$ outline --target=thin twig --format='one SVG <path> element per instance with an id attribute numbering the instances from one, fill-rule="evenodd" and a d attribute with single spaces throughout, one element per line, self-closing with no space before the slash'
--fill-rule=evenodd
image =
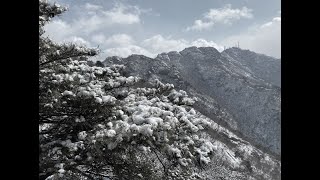
<path id="1" fill-rule="evenodd" d="M 165 166 L 161 160 L 156 152 L 157 151 L 153 151 L 156 155 L 157 158 L 162 165 L 164 169 L 165 175 L 167 171 Z"/>

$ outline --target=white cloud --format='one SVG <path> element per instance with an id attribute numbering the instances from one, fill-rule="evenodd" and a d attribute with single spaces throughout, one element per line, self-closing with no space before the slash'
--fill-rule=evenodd
<path id="1" fill-rule="evenodd" d="M 206 47 L 210 46 L 211 47 L 215 47 L 217 50 L 222 51 L 223 47 L 219 45 L 212 41 L 208 41 L 200 38 L 193 41 L 188 41 L 184 39 L 173 39 L 168 37 L 166 38 L 159 34 L 154 36 L 150 38 L 146 39 L 141 43 L 142 47 L 143 47 L 148 50 L 154 54 L 159 54 L 163 52 L 176 51 L 180 51 L 184 49 L 185 48 L 192 46 L 202 47 Z"/>
<path id="2" fill-rule="evenodd" d="M 110 48 L 105 50 L 106 55 L 108 56 L 112 56 L 127 57 L 130 55 L 134 54 L 138 54 L 143 55 L 150 57 L 154 57 L 154 54 L 151 53 L 145 49 L 141 47 L 134 45 L 127 45 L 129 46 L 122 47 Z"/>
<path id="3" fill-rule="evenodd" d="M 114 27 L 118 27 L 120 29 L 129 25 L 141 23 L 141 15 L 145 13 L 151 14 L 152 9 L 142 9 L 137 6 L 133 6 L 117 2 L 112 8 L 107 9 L 101 6 L 89 3 L 77 6 L 72 9 L 68 9 L 73 13 L 72 21 L 68 21 L 60 19 L 55 19 L 45 26 L 46 35 L 50 37 L 54 41 L 59 43 L 68 42 L 72 42 L 90 47 L 94 46 L 95 47 L 99 45 L 99 48 L 103 51 L 98 56 L 92 59 L 100 59 L 110 55 L 128 56 L 132 53 L 143 54 L 150 56 L 154 55 L 146 50 L 134 44 L 135 43 L 132 37 L 126 34 L 114 34 L 106 37 L 105 30 Z"/>
<path id="4" fill-rule="evenodd" d="M 93 35 L 91 39 L 91 41 L 97 44 L 102 44 L 107 46 L 109 45 L 118 46 L 122 46 L 129 45 L 134 43 L 134 41 L 132 37 L 126 34 L 115 34 L 107 38 L 106 38 L 104 34 L 98 33 L 100 34 Z"/>
<path id="5" fill-rule="evenodd" d="M 117 34 L 113 35 L 107 39 L 106 38 L 105 44 L 108 45 L 125 46 L 129 45 L 134 43 L 134 41 L 132 37 L 126 34 Z"/>
<path id="6" fill-rule="evenodd" d="M 99 33 L 100 34 L 96 34 L 92 36 L 91 41 L 98 44 L 102 44 L 105 43 L 106 39 L 106 38 L 103 34 Z"/>
<path id="7" fill-rule="evenodd" d="M 66 22 L 59 19 L 58 19 L 51 22 L 45 26 L 45 31 L 46 31 L 45 35 L 49 35 L 49 37 L 53 39 L 53 40 L 57 42 L 61 42 L 65 40 L 67 38 L 74 34 L 73 31 L 72 27 L 67 23 Z"/>
<path id="8" fill-rule="evenodd" d="M 240 9 L 232 9 L 230 4 L 228 4 L 223 7 L 218 9 L 210 9 L 209 12 L 204 13 L 203 18 L 204 19 L 201 19 L 195 20 L 193 25 L 189 27 L 186 28 L 187 31 L 191 31 L 193 30 L 198 31 L 207 30 L 211 28 L 216 24 L 220 23 L 221 24 L 227 24 L 231 25 L 234 21 L 239 20 L 243 18 L 248 19 L 253 18 L 252 9 L 246 8 L 248 7 L 243 7 Z"/>
<path id="9" fill-rule="evenodd" d="M 247 32 L 232 36 L 228 37 L 219 43 L 228 46 L 232 46 L 236 43 L 239 42 L 240 44 L 240 48 L 245 49 L 249 49 L 256 52 L 261 53 L 279 58 L 281 58 L 281 17 L 276 17 L 272 19 L 272 20 L 261 25 L 256 27 L 253 27 Z"/>
<path id="10" fill-rule="evenodd" d="M 91 46 L 91 43 L 75 33 L 74 32 L 71 26 L 67 23 L 63 21 L 58 19 L 46 25 L 46 34 L 44 35 L 47 35 L 56 42 L 62 43 L 71 42 L 82 45 L 85 45 L 89 47 Z"/>
<path id="11" fill-rule="evenodd" d="M 217 43 L 210 40 L 200 38 L 195 40 L 175 39 L 171 37 L 165 37 L 159 34 L 140 40 L 134 38 L 128 34 L 122 32 L 132 32 L 132 30 L 119 32 L 120 30 L 127 29 L 134 24 L 143 24 L 142 15 L 155 15 L 151 8 L 147 9 L 143 9 L 137 6 L 133 6 L 118 2 L 112 7 L 107 9 L 99 5 L 88 3 L 73 7 L 68 9 L 77 16 L 73 16 L 71 21 L 64 20 L 56 18 L 45 27 L 46 32 L 55 42 L 73 42 L 86 45 L 90 47 L 100 45 L 100 49 L 102 49 L 101 58 L 105 58 L 106 56 L 115 55 L 125 57 L 131 54 L 142 54 L 151 57 L 155 57 L 158 53 L 173 51 L 180 51 L 187 47 L 193 46 L 202 47 L 211 46 L 220 51 L 224 50 L 222 45 L 229 46 L 233 46 L 238 40 L 240 43 L 240 47 L 263 53 L 277 57 L 281 56 L 280 38 L 281 28 L 281 17 L 276 17 L 268 22 L 252 28 L 246 32 L 237 34 Z M 215 9 L 210 9 L 194 22 L 192 26 L 186 28 L 187 31 L 201 31 L 211 29 L 222 24 L 231 24 L 242 19 L 248 19 L 253 18 L 252 10 L 246 7 L 236 8 L 232 8 L 229 4 L 221 8 Z M 277 16 L 281 16 L 281 11 L 279 11 Z M 146 29 L 137 29 L 138 31 Z"/>
<path id="12" fill-rule="evenodd" d="M 173 39 L 169 37 L 164 37 L 159 34 L 146 39 L 140 42 L 136 42 L 132 37 L 126 34 L 116 34 L 106 38 L 100 34 L 95 37 L 98 39 L 104 39 L 108 47 L 103 52 L 105 56 L 115 56 L 126 57 L 132 54 L 139 54 L 154 58 L 158 54 L 165 52 L 174 51 L 180 51 L 188 47 L 192 46 L 203 47 L 207 47 L 209 46 L 214 47 L 220 51 L 222 51 L 223 47 L 219 45 L 212 41 L 208 41 L 200 38 L 193 41 L 189 41 L 182 39 Z"/>
<path id="13" fill-rule="evenodd" d="M 173 51 L 180 51 L 191 46 L 212 46 L 220 50 L 222 49 L 215 42 L 202 39 L 198 39 L 194 41 L 188 41 L 184 39 L 174 39 L 170 37 L 163 37 L 162 35 L 158 34 L 137 42 L 135 39 L 128 34 L 121 33 L 111 34 L 106 33 L 106 29 L 116 25 L 128 25 L 141 23 L 140 16 L 144 13 L 150 13 L 153 9 L 142 9 L 137 6 L 132 6 L 119 3 L 115 4 L 111 9 L 105 9 L 104 7 L 88 3 L 86 3 L 78 8 L 79 12 L 82 10 L 88 13 L 79 13 L 73 21 L 68 21 L 57 19 L 46 25 L 46 35 L 49 35 L 55 42 L 72 42 L 90 47 L 99 45 L 99 47 L 102 51 L 98 58 L 104 58 L 107 56 L 117 56 L 126 57 L 132 54 L 141 54 L 150 57 L 155 57 L 158 53 Z"/>
<path id="14" fill-rule="evenodd" d="M 113 8 L 109 10 L 105 10 L 101 7 L 100 6 L 90 5 L 88 9 L 88 7 L 84 7 L 90 12 L 92 13 L 82 15 L 78 20 L 73 21 L 72 25 L 75 29 L 74 32 L 82 32 L 88 34 L 98 30 L 103 30 L 101 29 L 107 28 L 113 25 L 127 25 L 136 24 L 140 23 L 140 17 L 141 11 L 138 7 L 134 6 L 126 5 L 121 3 L 117 3 Z M 96 10 L 91 10 L 89 9 L 94 9 L 92 8 L 96 8 Z"/>
<path id="15" fill-rule="evenodd" d="M 199 47 L 213 47 L 217 49 L 217 50 L 221 52 L 222 50 L 223 52 L 223 47 L 212 41 L 208 41 L 204 39 L 199 38 L 199 39 L 196 40 L 190 43 L 192 44 L 189 45 Z"/>
<path id="16" fill-rule="evenodd" d="M 200 31 L 210 29 L 212 26 L 213 28 L 214 22 L 210 21 L 208 22 L 204 22 L 201 20 L 195 20 L 194 24 L 190 27 L 186 27 L 188 28 L 186 30 L 188 31 L 193 30 Z"/>
<path id="17" fill-rule="evenodd" d="M 103 49 L 102 53 L 100 57 L 104 58 L 107 56 L 113 56 L 126 57 L 132 54 L 141 54 L 150 57 L 152 57 L 156 55 L 151 53 L 148 50 L 136 44 L 135 45 L 135 41 L 130 35 L 126 34 L 114 34 L 108 37 L 102 34 L 97 34 L 92 37 L 92 41 L 101 45 L 101 49 Z"/>
<path id="18" fill-rule="evenodd" d="M 248 7 L 242 7 L 242 9 L 232 9 L 230 4 L 228 4 L 224 7 L 219 9 L 210 9 L 210 11 L 209 12 L 205 14 L 205 18 L 206 18 L 213 21 L 214 22 L 226 24 L 232 23 L 232 21 L 238 20 L 242 18 L 252 18 L 253 16 L 251 12 L 252 12 L 252 10 L 247 8 Z"/>
<path id="19" fill-rule="evenodd" d="M 55 41 L 61 42 L 71 36 L 84 37 L 92 36 L 93 33 L 100 31 L 100 32 L 115 25 L 125 25 L 140 24 L 140 17 L 142 13 L 146 13 L 151 11 L 151 9 L 146 9 L 148 10 L 141 9 L 137 6 L 133 6 L 120 3 L 116 3 L 113 8 L 109 9 L 105 9 L 101 6 L 96 5 L 87 3 L 81 6 L 80 6 L 78 10 L 88 12 L 86 13 L 82 13 L 78 12 L 79 16 L 74 18 L 74 20 L 70 22 L 64 21 L 60 19 L 56 19 L 51 22 L 45 26 L 46 34 L 50 36 Z"/>
<path id="20" fill-rule="evenodd" d="M 142 10 L 136 6 L 133 6 L 125 5 L 121 3 L 117 3 L 114 8 L 109 11 L 102 11 L 103 15 L 104 13 L 105 18 L 111 22 L 109 23 L 122 24 L 131 24 L 138 23 L 140 22 L 140 18 L 139 15 L 140 15 Z"/>
<path id="21" fill-rule="evenodd" d="M 264 24 L 260 26 L 260 29 L 264 29 L 270 27 L 271 27 L 278 24 L 279 26 L 281 23 L 281 17 L 276 17 L 274 18 L 273 19 L 273 20 Z"/>
<path id="22" fill-rule="evenodd" d="M 273 18 L 273 21 L 277 22 L 281 22 L 281 17 L 277 17 Z"/>
<path id="23" fill-rule="evenodd" d="M 79 45 L 83 45 L 87 47 L 91 47 L 91 43 L 87 41 L 80 37 L 75 36 L 71 36 L 71 37 L 64 40 L 63 42 L 71 42 Z"/>
<path id="24" fill-rule="evenodd" d="M 174 40 L 175 39 L 165 38 L 158 34 L 150 38 L 146 39 L 142 42 L 142 46 L 147 48 L 151 50 L 150 51 L 156 54 L 156 53 L 160 53 L 170 51 L 177 50 L 181 50 L 186 47 L 187 47 L 188 42 L 186 40 L 182 39 Z"/>
<path id="25" fill-rule="evenodd" d="M 85 9 L 90 11 L 94 11 L 102 9 L 102 6 L 96 5 L 90 3 L 86 3 L 84 7 L 85 7 Z"/>

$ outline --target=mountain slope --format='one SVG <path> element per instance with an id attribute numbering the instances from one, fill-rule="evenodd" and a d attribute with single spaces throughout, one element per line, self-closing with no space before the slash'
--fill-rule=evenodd
<path id="1" fill-rule="evenodd" d="M 281 69 L 281 60 L 237 48 L 230 48 L 221 53 L 211 47 L 190 47 L 178 52 L 161 53 L 155 59 L 140 55 L 132 55 L 126 58 L 113 57 L 109 57 L 102 63 L 107 64 L 123 64 L 127 67 L 126 70 L 127 75 L 132 75 L 139 76 L 146 80 L 157 79 L 166 83 L 172 83 L 178 89 L 186 90 L 190 95 L 198 98 L 198 102 L 194 106 L 195 109 L 215 122 L 220 127 L 233 134 L 234 138 L 241 142 L 239 146 L 235 145 L 233 141 L 225 135 L 220 136 L 214 129 L 208 133 L 212 135 L 213 142 L 218 140 L 225 146 L 224 151 L 230 150 L 233 154 L 238 151 L 237 148 L 242 147 L 247 144 L 258 152 L 254 155 L 248 155 L 246 160 L 242 159 L 242 161 L 250 164 L 257 172 L 248 174 L 256 179 L 270 179 L 261 177 L 269 173 L 271 179 L 278 179 L 280 173 L 281 141 L 281 106 L 281 83 L 280 79 Z M 272 159 L 263 166 L 264 170 L 258 170 L 265 155 Z M 244 158 L 248 152 L 243 152 L 239 154 Z M 269 172 L 267 167 L 272 167 L 275 172 Z M 243 179 L 240 176 L 234 179 Z M 244 179 L 250 179 L 247 175 Z M 259 176 L 257 171 L 261 171 Z M 271 154 L 271 157 L 265 153 Z M 232 174 L 232 171 L 226 174 Z"/>
<path id="2" fill-rule="evenodd" d="M 246 138 L 255 144 L 275 154 L 280 155 L 280 141 L 281 137 L 280 133 L 281 121 L 280 97 L 281 97 L 280 87 L 259 77 L 259 71 L 247 65 L 243 65 L 245 57 L 246 51 L 236 48 L 232 48 L 221 53 L 211 47 L 203 47 L 199 48 L 193 47 L 189 47 L 180 52 L 172 52 L 159 54 L 155 59 L 150 58 L 140 55 L 132 55 L 127 58 L 111 57 L 106 59 L 105 63 L 118 63 L 126 65 L 128 74 L 140 76 L 145 79 L 157 78 L 164 82 L 173 84 L 178 88 L 185 90 L 192 95 L 199 97 L 200 100 L 196 103 L 195 108 L 207 116 L 221 124 L 231 129 L 236 133 Z M 233 54 L 242 54 L 241 59 Z"/>
<path id="3" fill-rule="evenodd" d="M 233 47 L 235 48 L 230 48 L 225 50 L 221 54 L 227 58 L 230 58 L 236 60 L 242 66 L 247 68 L 247 70 L 253 72 L 257 77 L 262 79 L 267 82 L 277 86 L 281 87 L 281 60 L 279 59 L 274 58 L 262 54 L 258 54 L 254 52 L 247 50 L 243 50 Z"/>

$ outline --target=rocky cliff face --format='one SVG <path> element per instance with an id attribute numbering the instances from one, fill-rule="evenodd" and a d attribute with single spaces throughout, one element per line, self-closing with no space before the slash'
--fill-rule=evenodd
<path id="1" fill-rule="evenodd" d="M 126 65 L 126 74 L 138 76 L 146 80 L 157 78 L 163 82 L 174 84 L 177 89 L 182 89 L 186 91 L 192 96 L 198 97 L 198 101 L 194 106 L 195 109 L 214 121 L 235 137 L 248 144 L 259 153 L 249 154 L 244 161 L 244 153 L 239 153 L 243 160 L 240 162 L 249 162 L 248 168 L 252 166 L 256 171 L 255 179 L 266 179 L 261 176 L 272 177 L 271 179 L 279 179 L 280 175 L 280 163 L 281 151 L 280 147 L 281 139 L 281 80 L 281 60 L 237 48 L 231 48 L 226 50 L 221 53 L 212 47 L 190 47 L 178 52 L 174 51 L 160 54 L 154 59 L 141 55 L 132 55 L 126 58 L 113 57 L 109 57 L 102 63 L 107 64 L 122 64 Z M 241 147 L 246 143 L 241 143 L 235 146 L 232 140 L 223 138 L 223 136 L 215 135 L 214 139 L 220 138 L 224 145 L 229 144 L 228 148 L 233 154 L 232 156 L 237 159 L 235 153 L 238 151 L 236 147 Z M 271 160 L 264 165 L 261 165 L 261 161 L 265 162 L 262 157 L 265 152 L 272 154 Z M 265 173 L 269 166 L 276 170 Z M 219 134 L 214 129 L 210 134 Z M 258 166 L 266 170 L 258 170 Z M 264 172 L 262 176 L 258 171 Z M 244 179 L 249 179 L 246 175 Z M 235 179 L 241 179 L 240 176 Z M 253 165 L 255 161 L 257 165 Z"/>

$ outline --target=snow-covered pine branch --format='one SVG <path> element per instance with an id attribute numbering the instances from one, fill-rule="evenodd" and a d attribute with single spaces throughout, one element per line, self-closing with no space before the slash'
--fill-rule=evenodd
<path id="1" fill-rule="evenodd" d="M 115 65 L 108 67 L 89 66 L 85 57 L 97 54 L 97 50 L 77 46 L 73 44 L 57 44 L 40 34 L 39 47 L 39 62 L 40 66 L 39 77 L 39 130 L 40 150 L 39 175 L 40 179 L 96 179 L 104 177 L 143 179 L 155 178 L 156 171 L 163 169 L 158 165 L 162 164 L 164 171 L 159 178 L 175 178 L 180 175 L 182 179 L 187 179 L 188 168 L 199 162 L 206 163 L 210 162 L 210 155 L 214 150 L 213 145 L 198 133 L 211 123 L 201 117 L 191 106 L 195 100 L 189 97 L 185 91 L 178 91 L 170 84 L 164 84 L 157 80 L 150 82 L 150 88 L 133 86 L 139 82 L 139 77 L 126 77 L 122 75 L 123 65 Z M 39 22 L 42 26 L 55 15 L 62 13 L 65 9 L 56 4 L 52 5 L 40 0 L 39 5 L 40 17 Z"/>

